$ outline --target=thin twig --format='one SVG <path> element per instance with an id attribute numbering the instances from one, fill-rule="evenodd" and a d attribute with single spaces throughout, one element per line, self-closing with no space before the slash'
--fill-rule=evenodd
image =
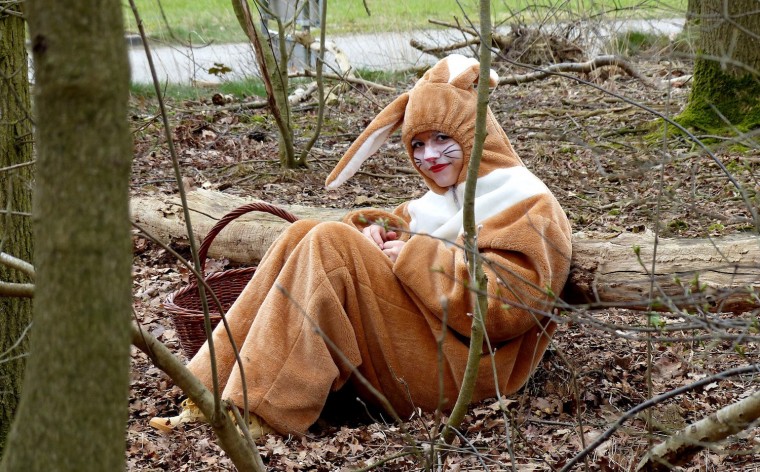
<path id="1" fill-rule="evenodd" d="M 390 87 L 363 79 L 355 77 L 351 77 L 335 74 L 323 73 L 323 78 L 341 81 L 357 85 L 359 85 L 385 92 L 396 92 L 395 88 Z M 307 77 L 309 78 L 316 77 L 316 73 L 309 69 L 305 69 L 304 71 L 290 74 L 289 77 Z"/>
<path id="2" fill-rule="evenodd" d="M 479 44 L 480 42 L 479 38 L 474 38 L 463 40 L 459 42 L 443 46 L 428 46 L 414 38 L 410 40 L 410 46 L 421 51 L 421 52 L 432 55 L 441 59 L 447 52 L 455 51 L 470 46 Z"/>
<path id="3" fill-rule="evenodd" d="M 404 450 L 400 452 L 383 458 L 382 458 L 375 462 L 362 468 L 354 469 L 354 472 L 368 472 L 372 470 L 376 469 L 394 460 L 411 455 L 416 454 L 416 451 L 410 450 Z"/>
<path id="4" fill-rule="evenodd" d="M 5 172 L 29 166 L 36 164 L 36 159 L 34 159 L 29 161 L 4 167 L 0 168 L 0 172 Z"/>
<path id="5" fill-rule="evenodd" d="M 182 175 L 173 139 L 162 92 L 142 21 L 134 0 L 129 0 L 132 11 L 142 39 L 158 102 L 166 140 L 180 196 L 191 252 L 196 273 L 200 273 L 201 266 L 191 221 L 187 197 L 182 181 Z M 208 302 L 204 285 L 199 283 L 198 288 L 204 319 L 204 327 L 206 332 L 212 376 L 212 387 L 214 397 L 215 415 L 223 415 L 217 364 L 210 318 Z"/>
<path id="6" fill-rule="evenodd" d="M 4 282 L 0 281 L 0 296 L 18 298 L 34 298 L 35 284 L 15 283 Z"/>
<path id="7" fill-rule="evenodd" d="M 327 10 L 327 2 L 323 0 L 320 4 L 320 23 L 321 27 L 320 32 L 320 48 L 318 53 L 316 69 L 316 80 L 318 96 L 318 105 L 317 120 L 313 135 L 304 147 L 300 156 L 299 160 L 302 164 L 306 164 L 308 155 L 311 150 L 320 136 L 324 120 L 324 114 L 326 102 L 324 87 L 324 75 L 323 75 L 325 52 L 326 32 Z"/>
<path id="8" fill-rule="evenodd" d="M 623 425 L 624 422 L 634 417 L 640 412 L 652 407 L 664 401 L 676 396 L 696 389 L 716 381 L 721 380 L 733 376 L 760 371 L 757 365 L 751 365 L 732 369 L 704 378 L 698 381 L 672 390 L 654 397 L 637 405 L 628 411 L 623 415 L 611 426 L 583 450 L 566 463 L 560 472 L 569 472 L 578 461 L 584 458 L 602 444 Z"/>
<path id="9" fill-rule="evenodd" d="M 4 362 L 8 362 L 28 355 L 28 353 L 23 353 L 16 356 L 8 357 L 9 354 L 15 349 L 20 346 L 32 326 L 33 322 L 30 322 L 24 329 L 13 344 L 0 354 L 0 363 Z"/>

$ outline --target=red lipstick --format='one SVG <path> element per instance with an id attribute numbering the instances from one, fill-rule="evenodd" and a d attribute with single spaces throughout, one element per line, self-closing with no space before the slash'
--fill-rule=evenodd
<path id="1" fill-rule="evenodd" d="M 441 171 L 446 168 L 449 164 L 438 164 L 430 167 L 430 171 L 437 173 Z"/>

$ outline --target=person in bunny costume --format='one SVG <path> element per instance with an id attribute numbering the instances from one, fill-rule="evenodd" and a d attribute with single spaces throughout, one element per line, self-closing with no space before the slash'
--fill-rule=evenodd
<path id="1" fill-rule="evenodd" d="M 238 366 L 222 323 L 213 333 L 223 397 L 242 408 L 243 389 L 247 389 L 250 409 L 264 432 L 273 429 L 279 433 L 302 435 L 318 419 L 329 394 L 350 382 L 367 402 L 377 400 L 356 377 L 363 376 L 403 417 L 418 407 L 428 411 L 451 408 L 456 400 L 468 357 L 473 295 L 468 288 L 467 257 L 462 248 L 462 206 L 466 173 L 474 138 L 478 61 L 454 54 L 439 61 L 408 91 L 389 104 L 358 137 L 326 180 L 327 188 L 335 188 L 351 178 L 399 126 L 408 155 L 430 189 L 422 198 L 405 203 L 391 212 L 367 208 L 349 213 L 342 222 L 297 221 L 269 249 L 248 285 L 226 315 L 243 362 Z M 517 391 L 525 383 L 542 356 L 556 327 L 546 315 L 566 281 L 571 259 L 571 229 L 563 210 L 546 186 L 525 167 L 489 109 L 485 143 L 476 187 L 475 216 L 479 229 L 477 240 L 487 278 L 488 305 L 485 328 L 489 343 L 484 345 L 473 401 Z M 207 343 L 187 365 L 208 388 L 212 386 Z M 196 416 L 185 411 L 176 418 L 156 418 L 150 423 L 164 430 Z M 246 385 L 241 384 L 239 369 L 245 371 Z M 491 73 L 492 86 L 497 83 L 496 73 Z"/>

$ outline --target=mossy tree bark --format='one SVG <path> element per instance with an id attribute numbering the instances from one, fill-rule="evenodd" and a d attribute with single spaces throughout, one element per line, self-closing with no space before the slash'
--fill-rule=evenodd
<path id="1" fill-rule="evenodd" d="M 5 213 L 0 213 L 0 250 L 25 261 L 32 261 L 32 243 L 31 220 L 28 215 L 31 211 L 32 166 L 24 166 L 32 160 L 32 149 L 28 69 L 28 58 L 25 46 L 25 24 L 19 13 L 18 6 L 10 5 L 8 13 L 0 13 L 0 98 L 0 145 L 0 170 L 0 189 L 0 208 Z M 31 321 L 32 302 L 26 298 L 0 298 L 0 457 L 2 452 L 19 399 L 25 363 L 23 355 L 28 349 L 28 339 L 24 334 Z M 16 271 L 0 265 L 0 281 L 11 283 L 29 283 L 29 279 Z"/>
<path id="2" fill-rule="evenodd" d="M 35 64 L 34 111 L 38 160 L 34 191 L 33 230 L 36 237 L 34 255 L 36 268 L 33 334 L 21 398 L 0 471 L 113 471 L 125 469 L 124 433 L 128 414 L 130 324 L 131 308 L 131 245 L 128 203 L 128 184 L 131 160 L 131 140 L 127 120 L 129 63 L 123 33 L 122 4 L 116 0 L 63 0 L 57 1 L 27 0 L 25 4 Z"/>
<path id="3" fill-rule="evenodd" d="M 681 124 L 709 134 L 730 134 L 743 133 L 760 126 L 760 46 L 760 11 L 755 0 L 700 0 L 698 54 L 695 60 L 693 86 L 687 107 L 676 119 Z"/>
<path id="4" fill-rule="evenodd" d="M 685 28 L 688 29 L 698 24 L 699 24 L 699 19 L 701 12 L 702 0 L 688 0 L 687 7 Z"/>

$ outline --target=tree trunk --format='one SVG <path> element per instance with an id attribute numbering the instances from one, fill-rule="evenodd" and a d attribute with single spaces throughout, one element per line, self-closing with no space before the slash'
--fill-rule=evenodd
<path id="1" fill-rule="evenodd" d="M 464 195 L 463 214 L 464 247 L 468 262 L 468 285 L 477 291 L 472 304 L 472 318 L 467 362 L 459 390 L 458 396 L 441 435 L 446 444 L 451 444 L 469 408 L 477 381 L 480 361 L 482 357 L 488 306 L 487 281 L 477 243 L 477 229 L 474 204 L 479 170 L 485 140 L 487 134 L 486 123 L 490 93 L 489 77 L 491 65 L 491 49 L 483 45 L 491 44 L 492 33 L 490 0 L 479 0 L 480 32 L 482 40 L 479 49 L 479 78 L 477 86 L 477 106 L 474 141 L 468 166 Z"/>
<path id="2" fill-rule="evenodd" d="M 702 0 L 688 0 L 686 16 L 686 20 L 684 28 L 687 30 L 689 30 L 700 23 L 699 19 L 701 14 Z"/>
<path id="3" fill-rule="evenodd" d="M 693 306 L 698 303 L 712 311 L 744 311 L 760 305 L 755 295 L 760 291 L 760 249 L 756 235 L 739 235 L 712 240 L 702 239 L 662 239 L 658 241 L 655 275 L 655 308 L 667 309 L 673 306 Z M 563 296 L 569 302 L 591 304 L 597 306 L 612 305 L 645 310 L 649 306 L 650 270 L 654 244 L 653 235 L 627 233 L 614 238 L 594 240 L 575 235 L 573 239 L 573 257 L 571 274 Z M 235 263 L 255 264 L 288 223 L 279 218 L 268 214 L 251 214 L 236 220 L 218 234 L 209 252 L 209 257 L 224 257 Z M 145 197 L 132 200 L 132 218 L 159 239 L 168 244 L 187 245 L 187 233 L 176 203 Z M 202 239 L 219 219 L 231 210 L 250 202 L 244 199 L 213 191 L 199 190 L 187 196 L 193 215 L 193 226 L 197 231 L 196 238 Z M 282 206 L 301 218 L 324 220 L 339 220 L 348 210 Z"/>
<path id="4" fill-rule="evenodd" d="M 224 257 L 235 263 L 254 263 L 259 261 L 267 249 L 288 224 L 280 218 L 267 213 L 253 213 L 240 217 L 228 225 L 215 239 L 209 251 L 209 257 L 220 258 Z M 189 245 L 187 233 L 178 198 L 170 201 L 148 197 L 140 197 L 132 200 L 132 220 L 163 242 L 185 248 Z M 218 192 L 205 190 L 198 190 L 187 195 L 196 241 L 200 242 L 219 219 L 231 210 L 251 202 L 243 198 Z M 301 219 L 340 220 L 347 211 L 338 209 L 314 208 L 282 205 L 281 207 L 292 212 Z"/>
<path id="5" fill-rule="evenodd" d="M 0 213 L 0 250 L 20 259 L 30 262 L 32 258 L 31 218 L 27 214 L 31 212 L 31 202 L 32 166 L 22 166 L 32 160 L 32 126 L 30 117 L 31 109 L 29 95 L 28 58 L 25 46 L 25 25 L 23 19 L 12 14 L 0 13 L 0 98 L 0 152 L 0 169 L 22 165 L 12 170 L 0 171 L 0 209 L 12 213 Z M 20 396 L 25 360 L 21 355 L 28 351 L 28 339 L 23 333 L 30 323 L 32 309 L 31 300 L 26 298 L 0 298 L 0 312 L 6 315 L 0 323 L 0 457 L 2 452 Z M 26 283 L 31 282 L 19 272 L 0 265 L 0 280 L 11 283 Z M 18 6 L 10 5 L 10 12 L 18 12 Z M 15 348 L 11 349 L 20 339 L 21 341 Z"/>
<path id="6" fill-rule="evenodd" d="M 278 21 L 279 40 L 279 48 L 275 54 L 269 32 L 264 32 L 259 24 L 260 16 L 254 17 L 248 5 L 248 0 L 232 0 L 233 9 L 240 25 L 254 48 L 255 54 L 266 90 L 269 107 L 277 125 L 280 136 L 278 143 L 279 157 L 282 168 L 294 168 L 304 165 L 296 156 L 294 142 L 290 104 L 288 100 L 288 75 L 287 66 L 288 58 L 285 40 L 286 35 L 280 21 Z M 253 0 L 257 5 L 257 11 L 260 11 L 259 0 Z"/>
<path id="7" fill-rule="evenodd" d="M 131 139 L 127 119 L 129 65 L 123 33 L 122 6 L 119 1 L 71 0 L 55 1 L 29 0 L 25 2 L 35 63 L 35 113 L 38 161 L 34 199 L 34 216 L 36 281 L 33 334 L 22 396 L 0 471 L 116 471 L 125 469 L 124 434 L 128 412 L 131 293 L 131 244 L 128 208 L 128 187 L 131 158 Z"/>
<path id="8" fill-rule="evenodd" d="M 295 150 L 291 108 L 288 98 L 289 79 L 288 74 L 288 64 L 289 60 L 287 42 L 288 35 L 283 25 L 282 20 L 278 19 L 277 45 L 279 49 L 275 52 L 273 46 L 273 37 L 268 31 L 266 35 L 267 41 L 263 42 L 266 51 L 267 46 L 272 52 L 269 67 L 276 72 L 269 75 L 272 82 L 272 89 L 279 112 L 278 128 L 280 133 L 279 148 L 279 158 L 282 167 L 292 169 L 300 166 Z M 276 58 L 276 62 L 272 59 Z"/>
<path id="9" fill-rule="evenodd" d="M 757 72 L 760 68 L 760 49 L 757 44 L 760 33 L 760 11 L 755 0 L 700 0 L 698 54 L 695 60 L 692 91 L 686 108 L 676 119 L 683 125 L 710 134 L 743 133 L 760 126 L 760 81 Z"/>

